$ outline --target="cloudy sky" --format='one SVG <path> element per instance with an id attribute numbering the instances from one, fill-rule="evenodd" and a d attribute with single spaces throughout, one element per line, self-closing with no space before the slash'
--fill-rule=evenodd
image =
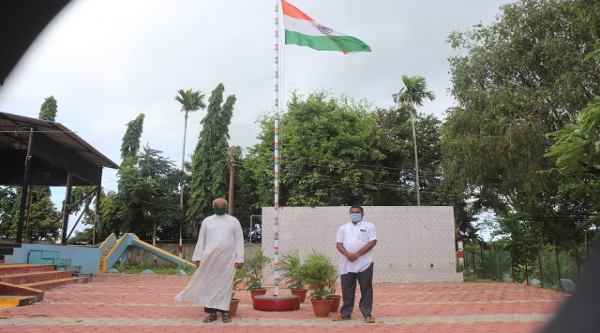
<path id="1" fill-rule="evenodd" d="M 120 165 L 120 147 L 127 123 L 142 113 L 146 114 L 141 144 L 160 150 L 179 167 L 181 162 L 184 117 L 175 98 L 179 89 L 200 90 L 207 98 L 218 83 L 224 83 L 225 95 L 234 94 L 237 98 L 230 131 L 230 145 L 249 147 L 255 143 L 259 128 L 255 121 L 262 114 L 272 114 L 274 96 L 274 30 L 274 0 L 79 0 L 71 3 L 51 22 L 28 51 L 0 89 L 0 111 L 37 118 L 43 100 L 52 94 L 58 101 L 57 121 L 72 130 L 116 163 Z M 401 75 L 421 75 L 438 97 L 434 102 L 427 102 L 419 111 L 443 118 L 443 111 L 455 103 L 446 91 L 450 87 L 448 57 L 458 54 L 445 40 L 452 30 L 466 31 L 479 22 L 488 25 L 494 21 L 501 5 L 512 2 L 507 0 L 327 0 L 290 0 L 290 2 L 318 22 L 335 30 L 361 39 L 372 48 L 372 52 L 347 55 L 291 45 L 283 47 L 281 64 L 283 103 L 293 88 L 305 95 L 324 88 L 337 97 L 345 93 L 357 100 L 366 99 L 378 107 L 387 108 L 393 104 L 391 95 L 402 89 Z M 187 160 L 195 147 L 205 110 L 190 114 L 186 150 Z M 109 169 L 104 172 L 103 186 L 110 190 L 117 189 L 115 172 Z M 54 189 L 58 202 L 65 196 Z"/>

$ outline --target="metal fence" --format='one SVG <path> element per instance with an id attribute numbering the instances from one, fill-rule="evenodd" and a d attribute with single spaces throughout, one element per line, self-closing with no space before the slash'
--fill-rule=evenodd
<path id="1" fill-rule="evenodd" d="M 561 251 L 555 248 L 554 251 L 543 250 L 531 251 L 516 251 L 512 248 L 508 251 L 470 250 L 465 248 L 464 257 L 464 267 L 459 267 L 467 277 L 471 276 L 475 278 L 499 281 L 533 284 L 545 287 L 550 287 L 566 289 L 565 283 L 578 282 L 587 260 L 589 251 L 581 252 L 581 248 L 576 247 Z"/>

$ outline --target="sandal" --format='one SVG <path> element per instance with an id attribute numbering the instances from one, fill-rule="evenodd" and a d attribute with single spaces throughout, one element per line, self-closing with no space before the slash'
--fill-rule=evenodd
<path id="1" fill-rule="evenodd" d="M 229 316 L 229 312 L 223 312 L 222 315 L 222 320 L 225 324 L 226 323 L 232 322 L 232 319 L 230 315 Z"/>
<path id="2" fill-rule="evenodd" d="M 366 317 L 365 319 L 365 323 L 375 323 L 375 319 L 372 317 Z"/>
<path id="3" fill-rule="evenodd" d="M 348 320 L 352 319 L 349 317 L 345 317 L 341 315 L 337 317 L 332 319 L 334 321 L 342 321 Z"/>
<path id="4" fill-rule="evenodd" d="M 203 321 L 203 322 L 207 323 L 217 320 L 218 318 L 216 313 L 212 314 L 208 314 L 210 315 L 206 317 Z"/>

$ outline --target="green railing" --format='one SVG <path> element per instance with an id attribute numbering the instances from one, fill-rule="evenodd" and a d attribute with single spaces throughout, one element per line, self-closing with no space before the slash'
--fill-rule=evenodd
<path id="1" fill-rule="evenodd" d="M 508 251 L 471 250 L 466 249 L 464 253 L 464 267 L 458 267 L 458 271 L 463 271 L 466 276 L 497 281 L 510 281 L 518 283 L 524 283 L 564 289 L 563 283 L 567 279 L 575 282 L 579 281 L 581 273 L 587 261 L 587 254 L 581 252 L 579 247 L 561 251 L 519 251 L 512 249 Z"/>

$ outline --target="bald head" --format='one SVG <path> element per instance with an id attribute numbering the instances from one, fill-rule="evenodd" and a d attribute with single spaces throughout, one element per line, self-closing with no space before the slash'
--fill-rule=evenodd
<path id="1" fill-rule="evenodd" d="M 227 201 L 225 199 L 221 198 L 218 198 L 213 201 L 213 208 L 223 207 L 227 207 Z"/>

